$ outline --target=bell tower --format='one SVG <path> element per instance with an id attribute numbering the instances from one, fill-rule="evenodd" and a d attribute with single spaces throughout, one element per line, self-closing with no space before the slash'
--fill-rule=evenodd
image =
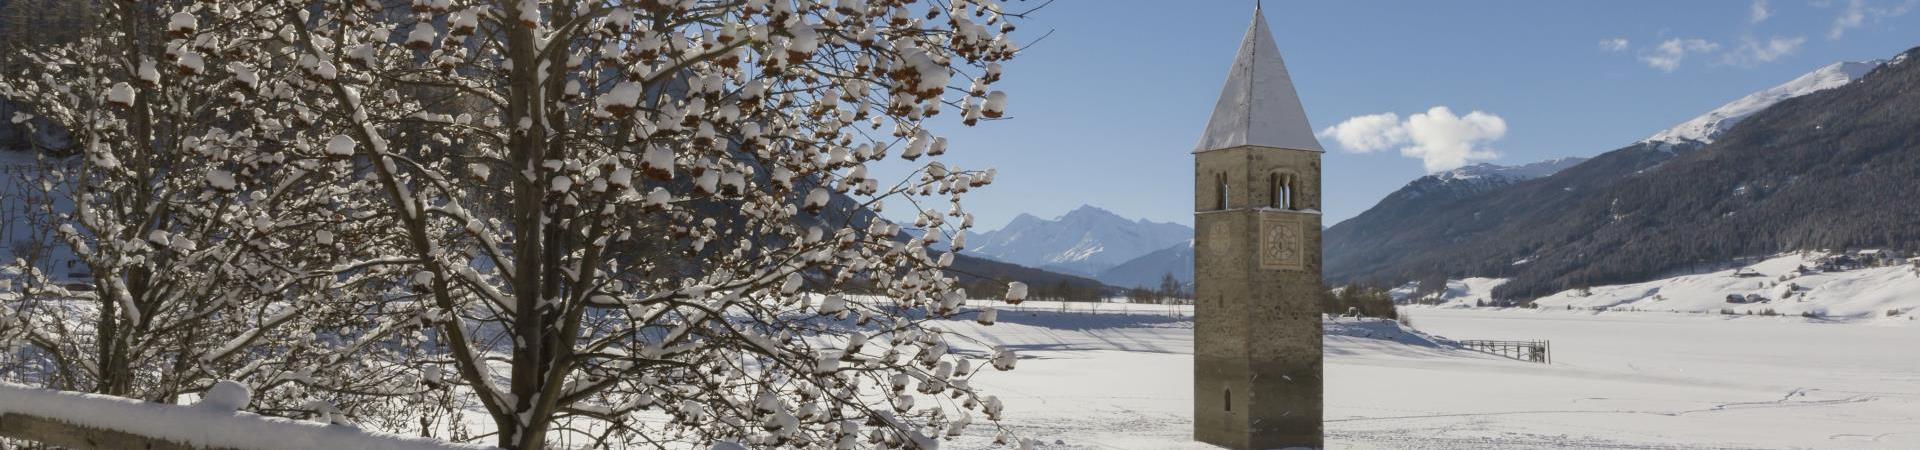
<path id="1" fill-rule="evenodd" d="M 1232 449 L 1322 448 L 1322 377 L 1321 268 L 1320 158 L 1324 151 L 1317 141 L 1259 7 L 1241 43 L 1215 110 L 1195 151 L 1195 275 L 1196 311 L 1194 362 L 1194 439 Z"/>

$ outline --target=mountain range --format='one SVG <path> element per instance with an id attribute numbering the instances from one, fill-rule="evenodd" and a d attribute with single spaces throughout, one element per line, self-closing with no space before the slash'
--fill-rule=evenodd
<path id="1" fill-rule="evenodd" d="M 1586 160 L 1579 157 L 1565 157 L 1552 160 L 1516 166 L 1505 166 L 1482 163 L 1423 177 L 1416 180 L 1381 202 L 1389 209 L 1407 210 L 1437 201 L 1462 197 L 1485 192 L 1518 182 L 1546 176 Z M 1192 283 L 1194 255 L 1192 241 L 1188 239 L 1179 244 L 1142 255 L 1097 273 L 1094 278 L 1104 283 L 1118 287 L 1159 287 L 1162 278 L 1170 274 L 1182 284 Z M 1192 237 L 1190 228 L 1187 237 Z"/>
<path id="2" fill-rule="evenodd" d="M 1128 219 L 1098 207 L 1084 205 L 1054 219 L 1043 219 L 1027 214 L 1020 214 L 999 230 L 975 233 L 967 236 L 968 248 L 962 253 L 1057 272 L 1093 277 L 1144 255 L 1190 241 L 1194 231 L 1185 225 Z M 1155 283 L 1161 274 L 1154 275 Z"/>
<path id="3" fill-rule="evenodd" d="M 1492 291 L 1496 298 L 1526 300 L 1570 288 L 1641 281 L 1694 266 L 1792 250 L 1867 248 L 1912 250 L 1920 244 L 1920 206 L 1898 200 L 1920 195 L 1920 125 L 1920 65 L 1908 63 L 1920 50 L 1915 48 L 1889 61 L 1841 62 L 1740 99 L 1646 139 L 1534 178 L 1467 185 L 1432 176 L 1416 180 L 1362 214 L 1331 227 L 1326 234 L 1326 268 L 1329 281 L 1421 282 L 1425 286 L 1444 286 L 1447 278 L 1496 277 L 1511 279 Z"/>
<path id="4" fill-rule="evenodd" d="M 1915 53 L 1911 50 L 1889 61 L 1839 62 L 1733 101 L 1647 138 L 1591 158 L 1567 157 L 1516 166 L 1478 164 L 1417 178 L 1360 215 L 1330 227 L 1325 236 L 1327 277 L 1331 282 L 1372 281 L 1397 284 L 1412 281 L 1443 290 L 1449 278 L 1480 277 L 1511 278 L 1493 293 L 1501 299 L 1528 299 L 1578 286 L 1639 281 L 1686 267 L 1787 250 L 1866 247 L 1901 248 L 1920 245 L 1920 207 L 1880 207 L 1889 191 L 1917 191 L 1909 180 L 1920 173 L 1920 147 L 1912 130 L 1920 129 L 1920 69 L 1906 63 Z M 1097 207 L 1084 206 L 1052 220 L 1023 214 L 998 230 L 970 235 L 966 255 L 1094 279 L 1115 287 L 1156 287 L 1168 273 L 1184 283 L 1192 282 L 1192 230 L 1184 225 L 1127 219 Z"/>
<path id="5" fill-rule="evenodd" d="M 1481 163 L 1418 178 L 1382 200 L 1380 204 L 1389 205 L 1387 209 L 1400 210 L 1417 207 L 1421 204 L 1479 194 L 1519 182 L 1551 175 L 1585 161 L 1583 157 L 1564 157 L 1551 160 L 1516 166 L 1507 166 Z"/>

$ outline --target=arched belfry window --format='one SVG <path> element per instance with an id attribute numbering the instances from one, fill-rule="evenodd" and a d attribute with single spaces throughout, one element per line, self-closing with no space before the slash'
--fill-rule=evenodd
<path id="1" fill-rule="evenodd" d="M 1228 194 L 1226 178 L 1224 174 L 1216 174 L 1216 203 L 1215 210 L 1226 210 L 1228 205 Z"/>
<path id="2" fill-rule="evenodd" d="M 1275 172 L 1269 175 L 1270 209 L 1298 210 L 1300 206 L 1298 196 L 1298 179 L 1292 174 Z"/>

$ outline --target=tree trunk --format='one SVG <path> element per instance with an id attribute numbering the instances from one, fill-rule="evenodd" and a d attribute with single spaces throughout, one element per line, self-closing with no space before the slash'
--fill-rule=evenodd
<path id="1" fill-rule="evenodd" d="M 544 266 L 544 191 L 541 180 L 514 176 L 513 225 L 520 238 L 515 243 L 515 316 L 511 333 L 514 337 L 509 391 L 513 394 L 512 416 L 500 424 L 499 445 L 507 449 L 526 450 L 543 448 L 546 417 L 537 417 L 536 404 L 544 375 L 542 369 L 545 358 L 544 318 L 539 309 L 542 303 Z M 508 120 L 511 125 L 523 120 L 532 122 L 520 132 L 514 133 L 509 142 L 510 160 L 519 168 L 539 175 L 546 133 L 541 120 L 535 120 L 541 113 L 540 96 L 539 49 L 532 29 L 507 20 L 509 24 L 508 39 L 509 59 L 513 66 L 510 74 Z M 527 3 L 508 2 L 507 17 L 516 18 L 524 13 L 519 9 Z"/>

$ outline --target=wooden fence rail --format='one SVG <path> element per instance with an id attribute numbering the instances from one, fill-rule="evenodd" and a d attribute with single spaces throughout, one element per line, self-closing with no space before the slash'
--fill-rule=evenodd
<path id="1" fill-rule="evenodd" d="M 1467 349 L 1495 355 L 1517 360 L 1547 364 L 1551 364 L 1551 342 L 1546 340 L 1522 341 L 1477 340 L 1463 340 L 1457 342 Z"/>

